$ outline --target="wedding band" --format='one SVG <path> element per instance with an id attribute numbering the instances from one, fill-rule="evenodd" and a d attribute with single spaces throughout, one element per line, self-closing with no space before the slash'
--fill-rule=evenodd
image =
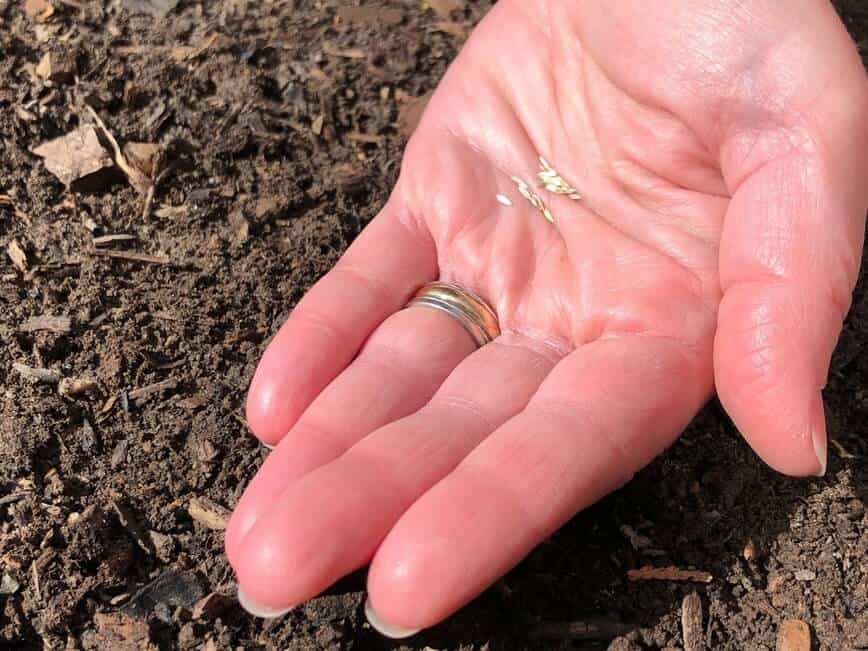
<path id="1" fill-rule="evenodd" d="M 499 336 L 500 330 L 497 318 L 494 312 L 480 297 L 456 284 L 444 282 L 432 282 L 419 289 L 412 299 L 408 302 L 407 307 L 426 307 L 436 309 L 444 312 L 460 323 L 470 335 L 478 347 L 485 345 Z"/>

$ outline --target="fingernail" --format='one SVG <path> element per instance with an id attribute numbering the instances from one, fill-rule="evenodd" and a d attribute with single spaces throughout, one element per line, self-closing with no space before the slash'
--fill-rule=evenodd
<path id="1" fill-rule="evenodd" d="M 827 441 L 825 436 L 820 433 L 815 431 L 812 435 L 813 444 L 816 456 L 820 464 L 820 469 L 816 476 L 821 477 L 825 475 L 827 467 Z"/>
<path id="2" fill-rule="evenodd" d="M 275 446 L 264 442 L 262 442 L 262 445 L 269 450 L 272 451 L 275 449 Z"/>
<path id="3" fill-rule="evenodd" d="M 382 635 L 394 639 L 399 639 L 409 637 L 419 632 L 422 629 L 412 629 L 399 627 L 385 623 L 375 612 L 372 606 L 369 597 L 365 603 L 365 615 L 368 621 L 373 628 Z"/>
<path id="4" fill-rule="evenodd" d="M 242 608 L 250 614 L 257 617 L 269 619 L 280 617 L 289 612 L 293 608 L 278 609 L 260 604 L 249 597 L 239 585 L 237 592 L 237 599 Z"/>

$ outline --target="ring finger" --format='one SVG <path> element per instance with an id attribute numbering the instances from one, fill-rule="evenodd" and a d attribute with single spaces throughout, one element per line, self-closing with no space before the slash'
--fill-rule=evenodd
<path id="1" fill-rule="evenodd" d="M 259 518 L 291 483 L 316 468 L 338 457 L 366 435 L 380 427 L 414 412 L 425 404 L 456 366 L 476 348 L 473 340 L 459 323 L 442 312 L 430 309 L 412 308 L 394 313 L 373 333 L 356 358 L 315 400 L 269 456 L 246 490 L 234 512 L 226 534 L 226 549 L 230 559 L 234 558 L 246 534 Z"/>

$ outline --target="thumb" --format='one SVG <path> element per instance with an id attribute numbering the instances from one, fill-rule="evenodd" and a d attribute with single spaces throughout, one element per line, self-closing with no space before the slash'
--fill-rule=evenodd
<path id="1" fill-rule="evenodd" d="M 868 87 L 861 69 L 848 86 L 827 89 L 824 94 L 834 97 L 824 105 L 812 107 L 812 126 L 803 124 L 787 130 L 782 139 L 781 129 L 734 140 L 722 163 L 727 182 L 736 187 L 724 222 L 720 253 L 720 276 L 723 293 L 714 350 L 715 380 L 720 400 L 748 442 L 771 467 L 793 476 L 826 473 L 827 437 L 821 391 L 858 274 L 868 206 L 868 122 Z M 757 161 L 756 152 L 772 153 Z"/>

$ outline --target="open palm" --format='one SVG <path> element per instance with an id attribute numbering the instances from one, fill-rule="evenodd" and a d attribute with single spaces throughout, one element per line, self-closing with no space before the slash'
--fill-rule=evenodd
<path id="1" fill-rule="evenodd" d="M 866 187 L 868 86 L 857 55 L 830 5 L 817 1 L 731 3 L 720 0 L 598 3 L 504 0 L 480 25 L 436 92 L 407 150 L 397 187 L 387 205 L 331 272 L 303 299 L 266 351 L 251 387 L 248 420 L 259 439 L 277 446 L 243 496 L 227 532 L 227 554 L 239 577 L 242 602 L 256 614 L 272 615 L 312 597 L 343 575 L 369 562 L 370 618 L 381 631 L 398 636 L 434 624 L 476 595 L 579 510 L 621 485 L 674 440 L 716 387 L 723 404 L 754 449 L 774 468 L 797 476 L 824 472 L 826 439 L 821 389 L 858 270 L 868 198 Z M 479 350 L 456 321 L 439 311 L 403 307 L 418 286 L 438 278 L 462 284 L 485 298 L 498 314 L 503 335 Z M 583 198 L 548 192 L 538 181 L 541 155 Z"/>

